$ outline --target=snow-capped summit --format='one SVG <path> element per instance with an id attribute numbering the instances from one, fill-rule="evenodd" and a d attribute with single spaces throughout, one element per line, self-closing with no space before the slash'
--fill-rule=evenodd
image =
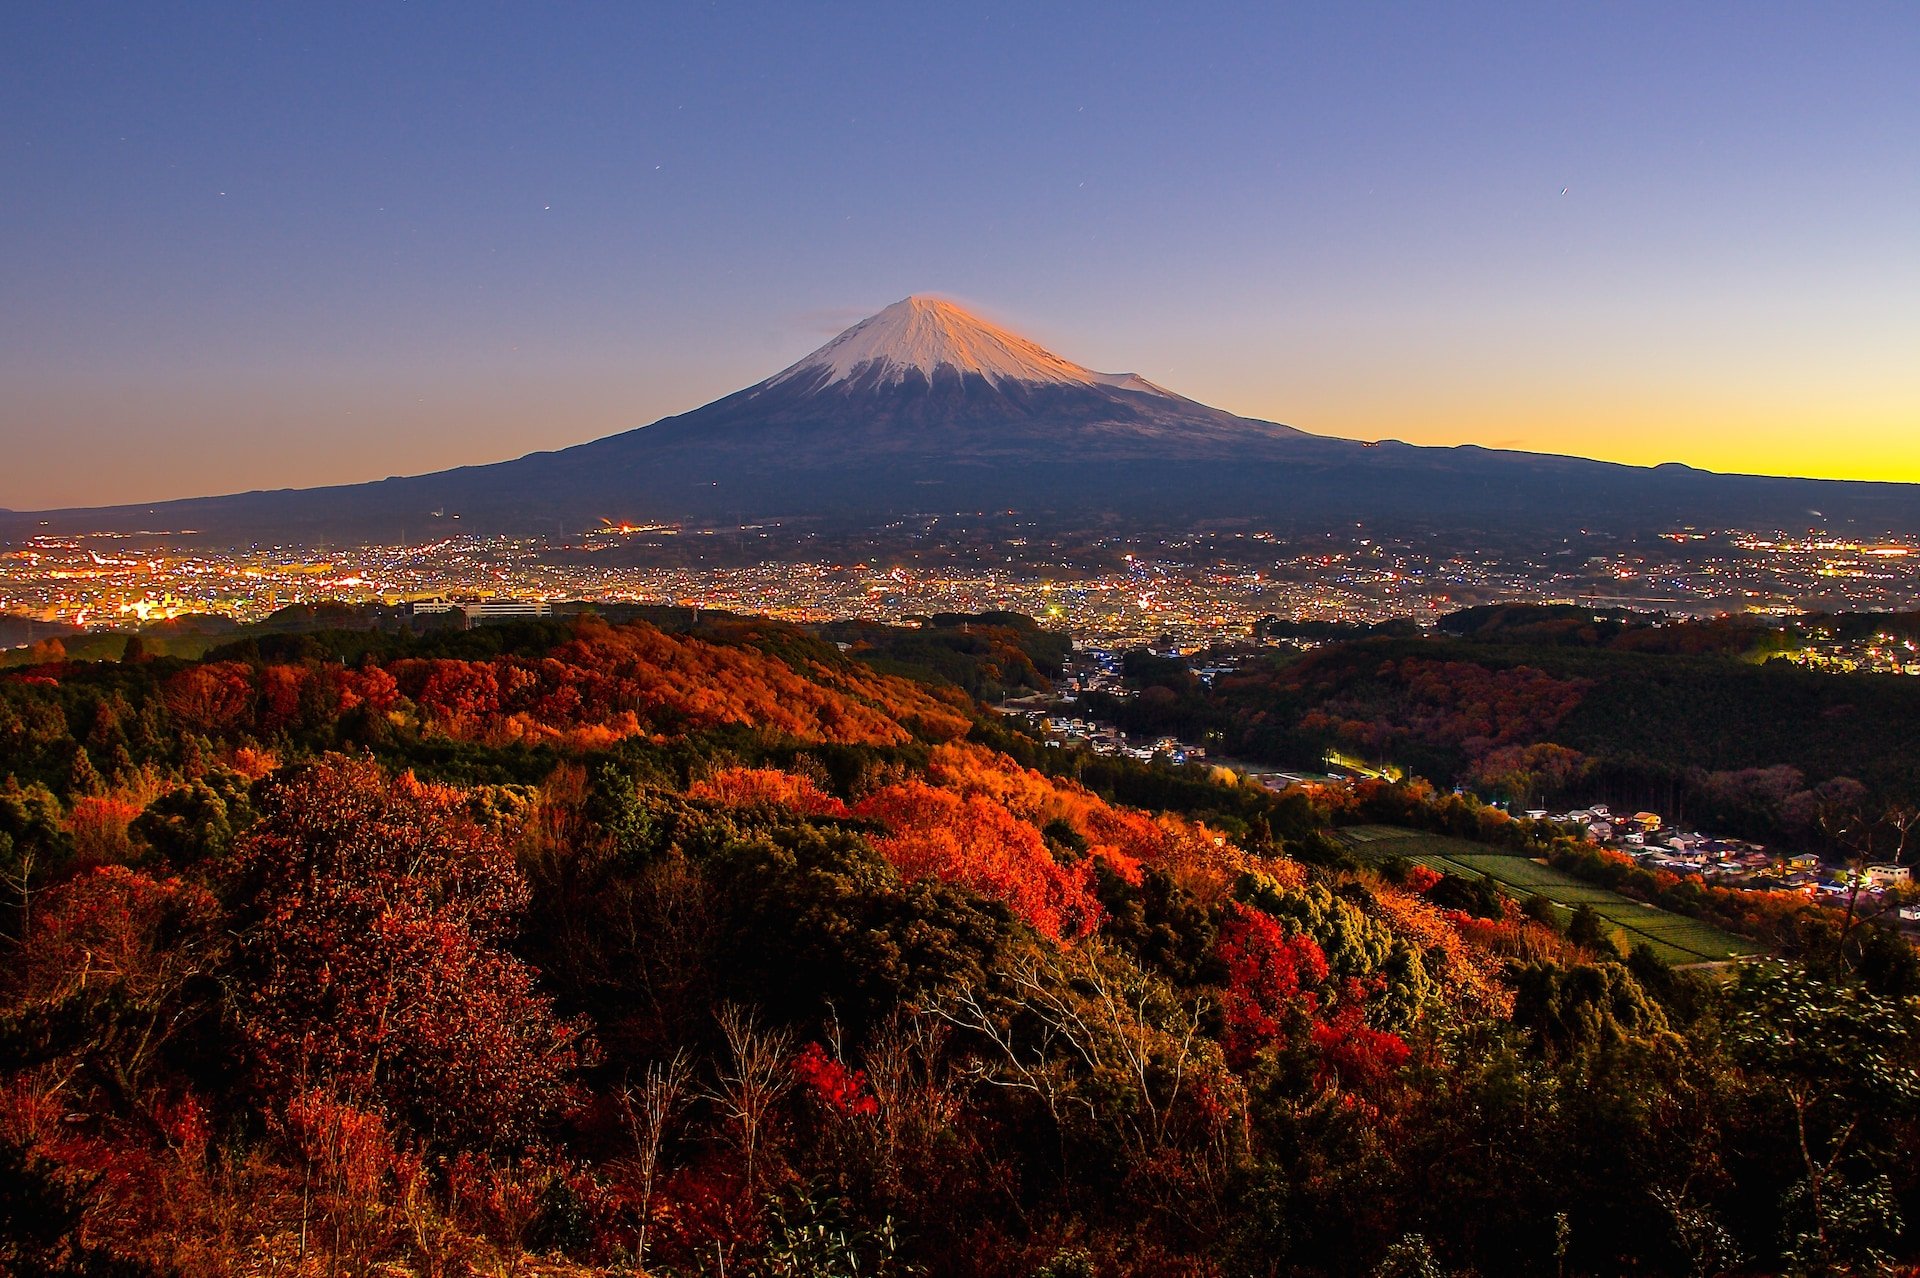
<path id="1" fill-rule="evenodd" d="M 770 380 L 768 385 L 802 384 L 815 389 L 853 380 L 876 387 L 903 383 L 916 372 L 930 383 L 943 368 L 951 376 L 976 376 L 996 385 L 1013 382 L 1033 384 L 1099 386 L 1165 396 L 1169 393 L 1136 375 L 1098 373 L 1055 355 L 1030 341 L 990 323 L 945 300 L 915 294 L 858 323 Z"/>

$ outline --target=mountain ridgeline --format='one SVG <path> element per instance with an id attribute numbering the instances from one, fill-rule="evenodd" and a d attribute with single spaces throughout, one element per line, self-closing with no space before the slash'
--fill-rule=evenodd
<path id="1" fill-rule="evenodd" d="M 1560 532 L 1580 528 L 1633 532 L 1674 526 L 1854 528 L 1863 533 L 1920 530 L 1920 485 L 1722 475 L 1673 464 L 1647 468 L 1471 446 L 1441 448 L 1325 437 L 1207 407 L 1132 374 L 1095 373 L 943 301 L 914 296 L 888 307 L 766 381 L 676 417 L 567 449 L 497 463 L 361 484 L 82 510 L 0 514 L 0 535 L 115 529 L 192 530 L 205 538 L 361 541 L 436 530 L 566 534 L 609 520 L 725 522 L 791 519 L 871 523 L 906 515 L 1011 509 L 1040 518 L 1114 517 L 1156 524 L 1238 516 L 1293 527 L 1358 520 Z"/>

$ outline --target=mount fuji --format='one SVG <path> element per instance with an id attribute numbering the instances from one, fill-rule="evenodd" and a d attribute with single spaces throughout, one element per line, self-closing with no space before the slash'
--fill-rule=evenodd
<path id="1" fill-rule="evenodd" d="M 1468 446 L 1441 448 L 1332 438 L 1228 413 L 1183 397 L 1132 373 L 1096 373 L 942 300 L 917 295 L 889 306 L 768 379 L 684 414 L 578 446 L 498 463 L 362 484 L 81 510 L 0 514 L 0 534 L 16 536 L 106 528 L 189 529 L 206 540 L 365 541 L 455 528 L 468 533 L 568 533 L 610 522 L 818 520 L 876 523 L 909 515 L 982 511 L 1160 525 L 1246 517 L 1295 527 L 1359 521 L 1549 533 L 1579 528 L 1645 532 L 1680 525 L 1775 528 L 1855 526 L 1866 532 L 1920 530 L 1920 485 L 1722 475 L 1673 464 L 1650 468 Z"/>

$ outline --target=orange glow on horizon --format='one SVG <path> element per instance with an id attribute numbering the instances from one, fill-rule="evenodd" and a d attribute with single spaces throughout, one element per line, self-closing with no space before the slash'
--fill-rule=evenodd
<path id="1" fill-rule="evenodd" d="M 1814 429 L 1756 424 L 1750 427 L 1624 426 L 1595 422 L 1564 423 L 1553 427 L 1515 422 L 1505 432 L 1499 428 L 1474 431 L 1443 419 L 1372 432 L 1358 423 L 1338 429 L 1301 424 L 1303 430 L 1370 441 L 1392 439 L 1423 446 L 1477 445 L 1488 448 L 1557 454 L 1645 467 L 1675 462 L 1718 473 L 1920 484 L 1920 423 L 1877 431 L 1842 422 Z"/>
<path id="2" fill-rule="evenodd" d="M 1463 396 L 1421 395 L 1421 388 L 1402 383 L 1399 396 L 1369 395 L 1364 402 L 1335 403 L 1330 397 L 1282 412 L 1261 410 L 1235 398 L 1235 412 L 1285 422 L 1316 434 L 1434 446 L 1465 445 L 1567 455 L 1639 466 L 1676 462 L 1714 472 L 1826 479 L 1920 483 L 1920 389 L 1912 400 L 1899 404 L 1766 402 L 1740 395 L 1715 400 L 1696 390 L 1670 397 L 1644 392 L 1590 400 L 1575 409 L 1545 387 L 1528 387 L 1529 395 L 1492 396 L 1475 403 Z"/>

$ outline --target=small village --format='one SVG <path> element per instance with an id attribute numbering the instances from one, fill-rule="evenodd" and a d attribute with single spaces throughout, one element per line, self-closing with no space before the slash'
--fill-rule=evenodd
<path id="1" fill-rule="evenodd" d="M 1894 864 L 1867 864 L 1857 870 L 1827 862 L 1812 852 L 1780 852 L 1756 843 L 1680 829 L 1653 812 L 1616 813 L 1605 803 L 1560 812 L 1534 808 L 1517 815 L 1571 829 L 1595 843 L 1629 855 L 1646 868 L 1699 879 L 1721 887 L 1795 891 L 1837 900 L 1847 898 L 1858 884 L 1861 895 L 1876 898 L 1911 881 L 1909 866 Z M 1903 906 L 1899 916 L 1904 923 L 1920 923 L 1920 906 Z"/>

